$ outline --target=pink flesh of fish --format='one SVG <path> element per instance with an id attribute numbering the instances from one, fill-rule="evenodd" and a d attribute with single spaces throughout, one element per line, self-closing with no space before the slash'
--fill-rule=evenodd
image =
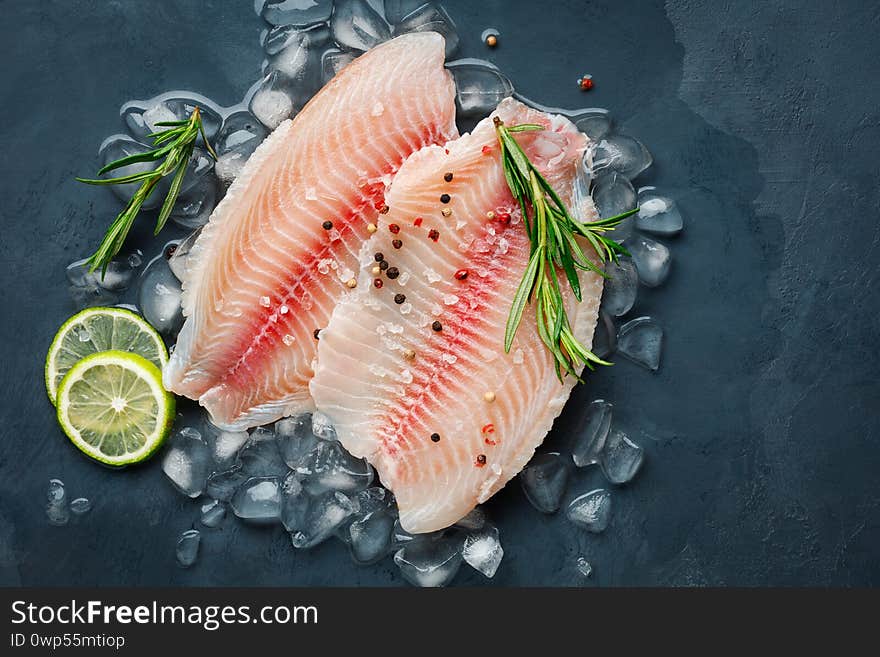
<path id="1" fill-rule="evenodd" d="M 308 389 L 316 353 L 315 330 L 324 328 L 337 301 L 349 292 L 345 282 L 357 274 L 357 253 L 368 235 L 367 224 L 377 221 L 387 183 L 407 156 L 426 145 L 456 137 L 453 81 L 444 68 L 444 40 L 436 32 L 400 36 L 366 53 L 344 69 L 291 121 L 284 122 L 254 153 L 200 235 L 190 253 L 184 284 L 184 313 L 187 318 L 163 378 L 166 388 L 205 405 L 217 425 L 231 430 L 255 426 L 312 407 Z M 330 231 L 321 226 L 328 220 L 334 224 Z"/>
<path id="2" fill-rule="evenodd" d="M 317 408 L 330 417 L 344 446 L 353 454 L 368 458 L 397 499 L 402 527 L 411 532 L 428 532 L 451 525 L 503 487 L 528 462 L 567 400 L 575 379 L 568 376 L 562 385 L 555 375 L 553 359 L 537 335 L 533 306 L 529 305 L 510 353 L 504 353 L 504 329 L 513 296 L 526 267 L 530 245 L 518 209 L 503 177 L 492 119 L 482 121 L 473 132 L 443 146 L 427 146 L 407 159 L 393 180 L 386 197 L 391 212 L 379 218 L 379 229 L 361 252 L 358 289 L 339 303 L 318 345 L 318 366 L 310 386 Z M 508 99 L 495 111 L 508 124 L 541 123 L 546 131 L 516 135 L 529 156 L 583 221 L 598 218 L 591 199 L 575 193 L 576 168 L 589 142 L 566 118 L 548 115 Z M 581 273 L 583 301 L 577 304 L 566 286 L 568 311 L 576 335 L 587 347 L 591 344 L 602 288 L 602 277 L 591 273 Z M 372 273 L 376 251 L 401 272 L 395 280 Z M 496 219 L 506 211 L 513 217 L 508 225 Z M 465 280 L 455 278 L 458 270 L 468 270 Z M 452 198 L 446 205 L 440 201 L 444 193 Z M 436 320 L 443 326 L 439 332 L 431 328 Z"/>

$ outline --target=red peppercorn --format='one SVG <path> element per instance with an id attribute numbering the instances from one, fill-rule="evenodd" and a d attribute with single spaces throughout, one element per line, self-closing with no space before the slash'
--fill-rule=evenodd
<path id="1" fill-rule="evenodd" d="M 390 209 L 388 205 L 383 204 L 381 208 L 379 210 L 380 214 L 384 214 L 383 215 L 388 213 Z"/>
<path id="2" fill-rule="evenodd" d="M 487 155 L 492 152 L 491 151 L 491 147 L 487 145 L 484 145 L 481 150 L 481 151 L 483 155 Z"/>
<path id="3" fill-rule="evenodd" d="M 430 239 L 435 242 L 437 242 L 440 234 L 438 230 L 434 229 L 431 229 L 428 234 L 429 239 Z"/>
<path id="4" fill-rule="evenodd" d="M 485 454 L 481 454 L 477 456 L 476 461 L 476 466 L 479 467 L 484 467 L 486 463 L 487 460 Z"/>
<path id="5" fill-rule="evenodd" d="M 413 222 L 414 226 L 419 227 L 422 225 L 423 219 L 422 217 L 416 217 Z"/>
<path id="6" fill-rule="evenodd" d="M 400 231 L 400 226 L 396 224 L 389 224 L 389 229 L 392 234 L 398 234 Z"/>
<path id="7" fill-rule="evenodd" d="M 501 223 L 505 224 L 509 224 L 511 219 L 510 212 L 500 209 L 495 211 L 495 220 Z"/>
<path id="8" fill-rule="evenodd" d="M 495 427 L 494 429 L 494 424 L 490 423 L 485 425 L 484 425 L 480 431 L 484 434 L 489 434 L 494 433 Z"/>
<path id="9" fill-rule="evenodd" d="M 460 269 L 455 272 L 454 277 L 456 279 L 461 281 L 466 279 L 469 273 L 467 269 Z"/>
<path id="10" fill-rule="evenodd" d="M 581 90 L 586 91 L 592 89 L 594 84 L 591 76 L 585 75 L 578 81 Z"/>
<path id="11" fill-rule="evenodd" d="M 381 289 L 383 286 L 383 282 L 381 279 L 377 278 L 375 279 L 374 280 L 374 285 L 377 289 Z"/>

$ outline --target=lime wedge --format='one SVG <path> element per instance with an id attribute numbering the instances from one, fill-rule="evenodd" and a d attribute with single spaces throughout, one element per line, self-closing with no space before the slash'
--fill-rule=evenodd
<path id="1" fill-rule="evenodd" d="M 77 448 L 92 458 L 111 466 L 125 466 L 145 460 L 161 446 L 169 433 L 174 417 L 175 397 L 163 389 L 160 369 L 156 365 L 138 355 L 120 351 L 104 351 L 86 357 L 76 363 L 61 380 L 57 396 L 57 418 L 63 430 Z"/>
<path id="2" fill-rule="evenodd" d="M 59 383 L 72 366 L 86 356 L 102 351 L 117 350 L 132 352 L 145 358 L 161 369 L 168 360 L 167 350 L 160 336 L 145 320 L 135 313 L 121 308 L 96 307 L 84 310 L 67 320 L 58 331 L 47 354 L 45 366 L 45 379 L 48 396 L 54 405 Z"/>

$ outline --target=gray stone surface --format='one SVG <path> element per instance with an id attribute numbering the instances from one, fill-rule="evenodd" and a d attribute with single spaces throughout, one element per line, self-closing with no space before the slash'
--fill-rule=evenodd
<path id="1" fill-rule="evenodd" d="M 518 485 L 509 486 L 487 505 L 501 532 L 506 558 L 492 581 L 463 568 L 456 582 L 485 585 L 574 585 L 581 582 L 575 558 L 586 555 L 599 585 L 711 584 L 860 585 L 880 583 L 880 496 L 876 483 L 880 464 L 878 262 L 880 88 L 877 84 L 879 6 L 863 2 L 768 1 L 763 3 L 566 1 L 542 3 L 449 0 L 445 4 L 461 29 L 463 55 L 489 57 L 511 76 L 521 93 L 555 106 L 608 106 L 624 130 L 645 141 L 656 163 L 640 180 L 675 198 L 687 217 L 683 235 L 667 241 L 675 259 L 668 284 L 656 290 L 641 290 L 635 312 L 656 316 L 667 331 L 662 366 L 652 375 L 623 360 L 576 391 L 548 441 L 559 448 L 591 398 L 611 399 L 623 429 L 646 448 L 646 465 L 633 483 L 615 491 L 614 519 L 605 534 L 587 536 L 558 516 L 543 516 L 528 505 Z M 158 461 L 117 473 L 88 462 L 69 445 L 57 427 L 42 386 L 42 359 L 55 329 L 70 313 L 63 267 L 91 249 L 118 208 L 110 193 L 77 184 L 72 176 L 93 173 L 99 142 L 122 127 L 116 111 L 122 102 L 176 88 L 191 88 L 227 105 L 237 101 L 259 73 L 261 24 L 249 0 L 37 3 L 17 0 L 5 3 L 0 42 L 0 205 L 2 269 L 0 343 L 6 386 L 0 407 L 0 584 L 161 585 L 398 585 L 403 582 L 390 560 L 358 568 L 336 541 L 310 551 L 295 551 L 281 528 L 259 528 L 232 521 L 203 535 L 199 562 L 186 571 L 175 566 L 175 539 L 198 520 L 199 502 L 181 498 L 164 479 Z M 47 481 L 61 477 L 73 497 L 86 496 L 95 503 L 92 512 L 60 528 L 48 525 L 43 508 Z M 571 493 L 602 486 L 595 468 L 576 472 Z M 500 47 L 488 52 L 478 37 L 487 26 L 500 29 Z M 175 233 L 150 242 L 145 221 L 137 239 L 155 253 Z M 578 91 L 573 81 L 588 71 L 597 85 L 588 95 Z"/>

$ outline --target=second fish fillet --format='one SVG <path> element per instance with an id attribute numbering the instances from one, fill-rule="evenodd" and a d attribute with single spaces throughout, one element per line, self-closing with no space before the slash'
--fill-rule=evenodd
<path id="1" fill-rule="evenodd" d="M 343 445 L 354 455 L 368 458 L 397 499 L 402 527 L 413 534 L 446 528 L 495 493 L 524 467 L 560 412 L 576 379 L 570 376 L 561 384 L 555 373 L 554 359 L 537 334 L 534 305 L 528 305 L 509 354 L 504 351 L 505 322 L 530 255 L 530 241 L 502 170 L 492 118 L 479 123 L 473 132 L 443 146 L 428 146 L 407 159 L 394 179 L 386 199 L 391 211 L 380 218 L 379 230 L 364 247 L 358 290 L 338 305 L 318 347 L 318 366 L 310 387 L 318 409 L 330 418 Z M 578 168 L 589 141 L 566 118 L 544 114 L 510 99 L 503 101 L 495 113 L 507 124 L 538 123 L 546 129 L 516 135 L 524 150 L 581 221 L 595 220 L 598 215 L 590 197 L 576 193 Z M 598 312 L 603 280 L 597 273 L 581 272 L 582 303 L 577 303 L 567 285 L 563 290 L 573 331 L 582 344 L 590 346 Z M 376 260 L 389 265 L 375 272 Z"/>
<path id="2" fill-rule="evenodd" d="M 192 248 L 183 285 L 185 323 L 163 377 L 166 389 L 196 400 L 208 410 L 215 424 L 226 429 L 245 429 L 312 407 L 308 389 L 320 329 L 324 328 L 337 301 L 348 292 L 358 269 L 357 254 L 383 204 L 386 185 L 407 156 L 424 146 L 456 137 L 453 79 L 444 69 L 444 40 L 436 32 L 402 35 L 360 56 L 322 89 L 292 121 L 283 122 L 250 158 L 239 178 L 234 182 Z"/>

